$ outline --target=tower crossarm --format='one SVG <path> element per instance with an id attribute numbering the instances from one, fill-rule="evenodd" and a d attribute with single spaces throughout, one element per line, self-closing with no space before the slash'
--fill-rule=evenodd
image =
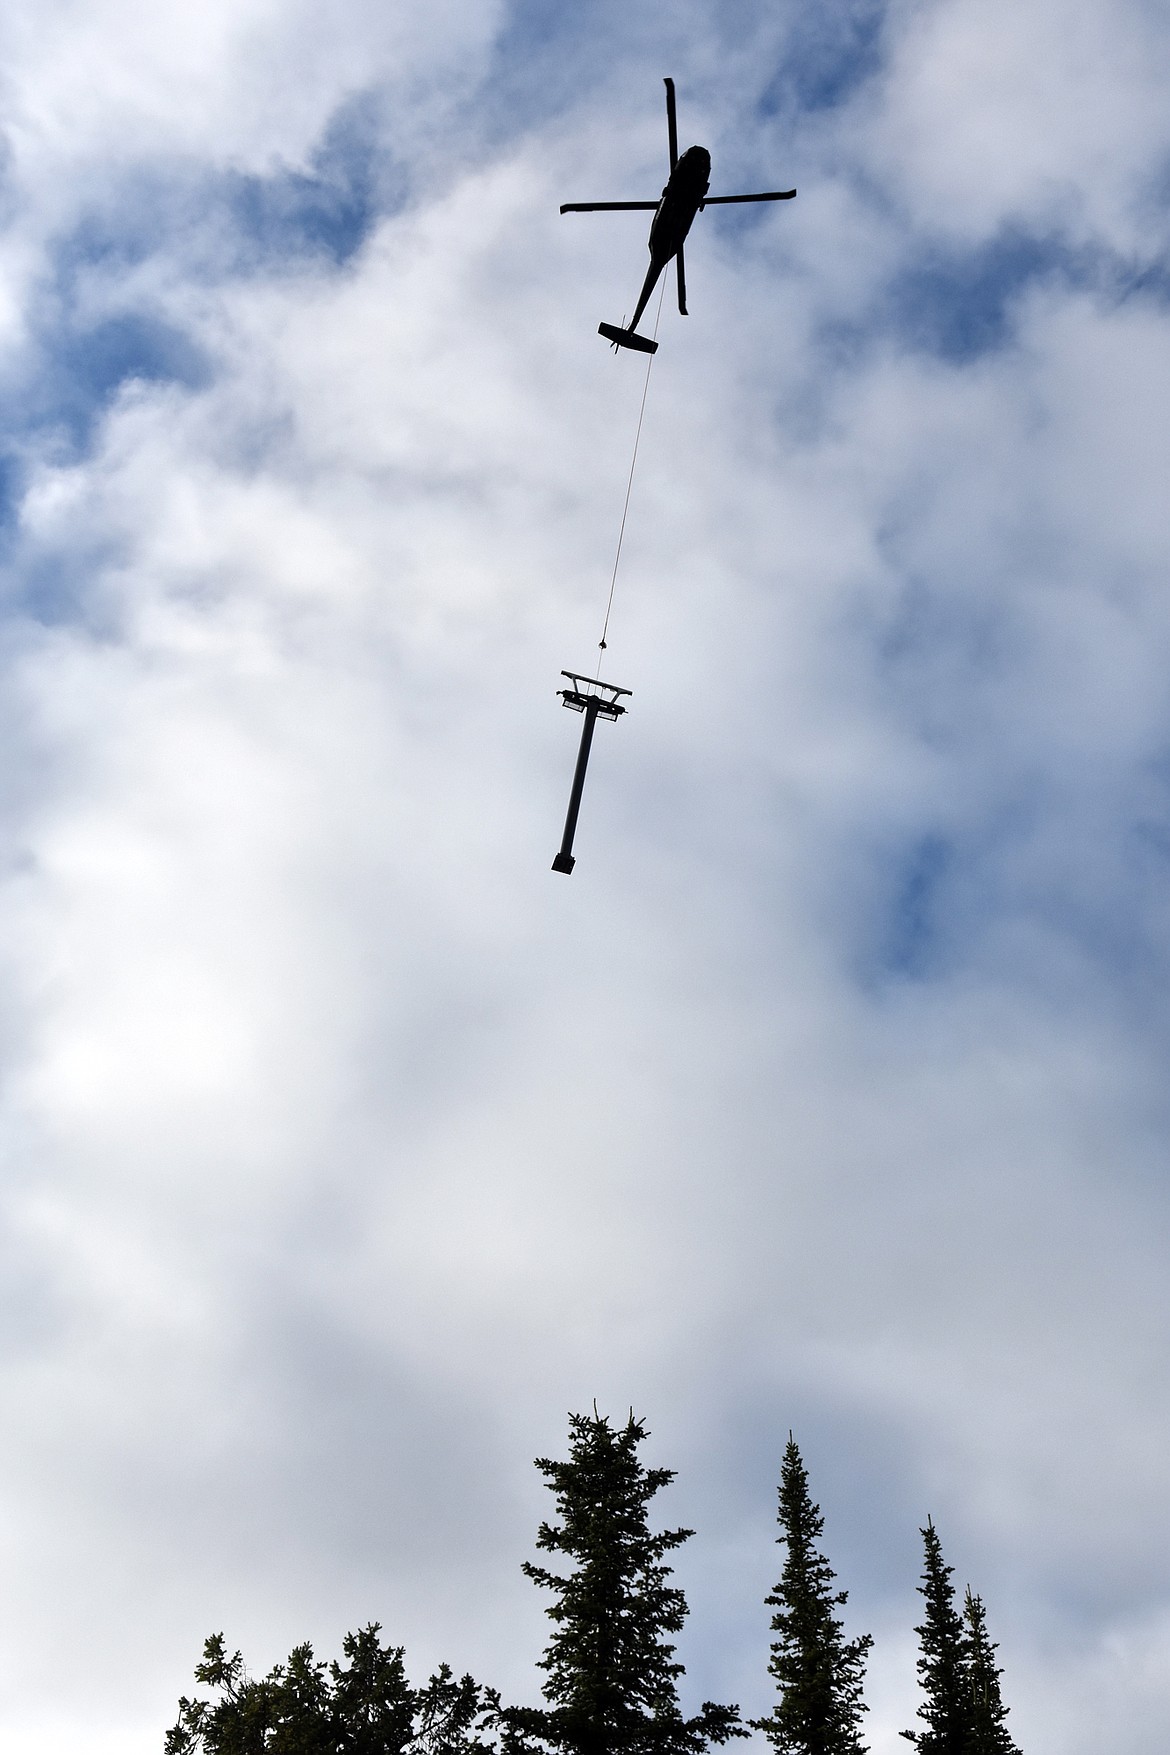
<path id="1" fill-rule="evenodd" d="M 579 674 L 562 671 L 562 675 L 572 686 L 558 691 L 565 706 L 576 712 L 585 712 L 590 706 L 596 716 L 614 721 L 628 710 L 621 703 L 620 697 L 631 695 L 630 690 Z"/>

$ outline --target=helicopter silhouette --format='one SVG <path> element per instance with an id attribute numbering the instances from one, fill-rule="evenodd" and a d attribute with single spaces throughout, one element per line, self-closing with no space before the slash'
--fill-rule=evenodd
<path id="1" fill-rule="evenodd" d="M 687 316 L 684 253 L 682 248 L 696 214 L 707 206 L 793 199 L 798 191 L 792 190 L 710 197 L 708 193 L 711 165 L 710 154 L 704 146 L 691 146 L 680 156 L 678 152 L 674 80 L 665 78 L 670 174 L 659 201 L 578 202 L 562 204 L 559 213 L 642 210 L 655 212 L 649 235 L 650 265 L 628 328 L 602 322 L 598 332 L 617 348 L 622 346 L 653 355 L 659 343 L 636 332 L 638 322 L 663 271 L 673 257 L 676 261 L 679 313 Z"/>

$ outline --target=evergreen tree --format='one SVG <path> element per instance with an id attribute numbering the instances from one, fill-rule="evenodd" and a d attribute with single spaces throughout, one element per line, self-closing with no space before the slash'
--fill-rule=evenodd
<path id="1" fill-rule="evenodd" d="M 927 1729 L 900 1733 L 915 1744 L 920 1755 L 967 1755 L 970 1712 L 967 1641 L 964 1624 L 954 1605 L 954 1590 L 950 1580 L 953 1569 L 944 1563 L 938 1535 L 930 1519 L 922 1532 L 926 1552 L 922 1586 L 917 1587 L 927 1603 L 924 1622 L 915 1629 L 921 1643 L 917 1669 L 925 1700 L 918 1713 Z"/>
<path id="2" fill-rule="evenodd" d="M 680 1529 L 651 1534 L 647 1522 L 648 1501 L 675 1476 L 671 1470 L 645 1468 L 637 1453 L 647 1429 L 632 1414 L 624 1428 L 616 1431 L 594 1408 L 593 1416 L 570 1416 L 570 1458 L 564 1462 L 541 1458 L 536 1463 L 554 1493 L 560 1522 L 540 1524 L 537 1548 L 567 1557 L 572 1569 L 565 1575 L 525 1562 L 524 1573 L 555 1597 L 547 1612 L 556 1627 L 543 1659 L 545 1708 L 500 1708 L 498 1715 L 507 1755 L 520 1755 L 538 1746 L 567 1755 L 698 1755 L 707 1745 L 743 1735 L 737 1708 L 705 1703 L 697 1717 L 683 1718 L 676 1693 L 682 1668 L 667 1637 L 681 1630 L 687 1610 L 683 1592 L 671 1583 L 666 1556 L 694 1532 Z"/>
<path id="3" fill-rule="evenodd" d="M 824 1528 L 820 1508 L 811 1501 L 807 1474 L 798 1448 L 790 1432 L 781 1470 L 778 1518 L 786 1554 L 781 1580 L 766 1601 L 775 1610 L 770 1627 L 774 1634 L 769 1665 L 780 1695 L 770 1715 L 752 1724 L 767 1735 L 778 1755 L 866 1755 L 860 1729 L 864 1664 L 873 1639 L 867 1634 L 847 1643 L 835 1609 L 847 1602 L 847 1592 L 831 1590 L 835 1574 L 817 1545 Z"/>
<path id="4" fill-rule="evenodd" d="M 489 1695 L 468 1676 L 457 1682 L 444 1664 L 423 1689 L 413 1690 L 405 1675 L 402 1648 L 382 1647 L 375 1623 L 344 1639 L 345 1666 L 317 1661 L 309 1644 L 297 1647 L 288 1660 L 257 1681 L 247 1675 L 240 1652 L 228 1658 L 222 1633 L 205 1642 L 203 1662 L 195 1668 L 196 1681 L 219 1691 L 219 1701 L 179 1699 L 179 1718 L 166 1737 L 165 1755 L 407 1755 L 489 1755 L 488 1746 L 471 1734 L 485 1713 Z"/>
<path id="5" fill-rule="evenodd" d="M 995 1663 L 994 1656 L 996 1649 L 987 1632 L 984 1607 L 981 1598 L 966 1589 L 964 1612 L 969 1723 L 964 1755 L 1021 1755 L 1007 1730 L 1005 1722 L 1009 1710 L 1002 1702 L 999 1680 L 1002 1671 Z"/>

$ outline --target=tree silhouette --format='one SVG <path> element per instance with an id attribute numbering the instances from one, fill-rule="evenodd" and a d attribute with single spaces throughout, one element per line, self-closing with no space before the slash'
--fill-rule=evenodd
<path id="1" fill-rule="evenodd" d="M 925 1697 L 917 1716 L 925 1721 L 926 1729 L 902 1731 L 901 1735 L 915 1744 L 920 1755 L 967 1755 L 969 1731 L 971 1727 L 966 1635 L 963 1621 L 954 1606 L 954 1590 L 950 1580 L 953 1569 L 943 1561 L 940 1541 L 931 1519 L 922 1531 L 925 1549 L 923 1582 L 918 1588 L 926 1602 L 925 1621 L 915 1629 L 921 1642 L 917 1670 Z"/>
<path id="2" fill-rule="evenodd" d="M 684 1593 L 671 1583 L 666 1556 L 694 1532 L 678 1529 L 651 1534 L 647 1522 L 648 1501 L 675 1477 L 672 1470 L 645 1468 L 637 1454 L 647 1430 L 632 1414 L 620 1431 L 594 1410 L 592 1416 L 570 1415 L 570 1454 L 565 1462 L 540 1457 L 536 1464 L 554 1493 L 560 1522 L 540 1524 L 536 1547 L 568 1558 L 572 1567 L 565 1575 L 525 1562 L 524 1573 L 555 1597 L 546 1612 L 556 1627 L 540 1665 L 545 1672 L 545 1708 L 501 1708 L 498 1716 L 507 1755 L 542 1747 L 569 1755 L 698 1755 L 707 1745 L 745 1734 L 735 1707 L 705 1703 L 697 1716 L 683 1718 L 676 1693 L 683 1669 L 668 1638 L 682 1628 L 687 1611 Z"/>
<path id="3" fill-rule="evenodd" d="M 345 1637 L 342 1646 L 347 1665 L 317 1661 L 309 1644 L 297 1646 L 287 1661 L 259 1680 L 248 1677 L 240 1652 L 228 1658 L 222 1633 L 208 1638 L 195 1680 L 220 1692 L 218 1701 L 179 1699 L 179 1718 L 166 1737 L 165 1755 L 488 1755 L 489 1746 L 471 1734 L 486 1710 L 487 1694 L 468 1675 L 458 1682 L 445 1664 L 422 1689 L 411 1688 L 405 1673 L 402 1648 L 382 1647 L 376 1622 Z"/>
<path id="4" fill-rule="evenodd" d="M 987 1632 L 984 1607 L 981 1598 L 967 1587 L 964 1608 L 969 1723 L 964 1747 L 966 1755 L 1021 1755 L 1006 1728 L 1005 1721 L 1009 1710 L 1002 1702 L 999 1680 L 1002 1670 L 995 1665 L 994 1655 L 997 1648 Z"/>
<path id="5" fill-rule="evenodd" d="M 765 1602 L 774 1609 L 769 1670 L 776 1681 L 779 1696 L 769 1716 L 752 1723 L 767 1735 L 778 1755 L 866 1755 L 860 1728 L 864 1666 L 873 1639 L 867 1634 L 847 1643 L 836 1609 L 847 1602 L 847 1592 L 833 1590 L 834 1573 L 817 1544 L 823 1532 L 823 1516 L 810 1497 L 807 1473 L 798 1448 L 790 1432 L 782 1464 L 777 1517 L 786 1554 L 781 1580 Z"/>

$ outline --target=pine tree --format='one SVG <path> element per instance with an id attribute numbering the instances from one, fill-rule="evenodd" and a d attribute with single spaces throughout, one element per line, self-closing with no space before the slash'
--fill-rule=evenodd
<path id="1" fill-rule="evenodd" d="M 997 1648 L 988 1635 L 983 1602 L 967 1587 L 964 1610 L 968 1706 L 968 1726 L 964 1755 L 1021 1755 L 1005 1726 L 1005 1722 L 1009 1710 L 1002 1702 L 999 1680 L 1002 1671 L 995 1663 L 994 1655 Z"/>
<path id="2" fill-rule="evenodd" d="M 228 1658 L 222 1633 L 205 1642 L 203 1662 L 196 1667 L 196 1680 L 219 1691 L 218 1701 L 179 1699 L 179 1718 L 166 1737 L 165 1755 L 407 1755 L 489 1755 L 489 1746 L 472 1735 L 491 1695 L 468 1676 L 457 1682 L 444 1664 L 422 1690 L 411 1687 L 405 1673 L 402 1648 L 382 1647 L 375 1623 L 344 1639 L 345 1666 L 315 1660 L 310 1644 L 297 1647 L 286 1661 L 260 1680 L 248 1677 L 240 1652 Z"/>
<path id="3" fill-rule="evenodd" d="M 566 1755 L 698 1755 L 707 1745 L 743 1735 L 737 1708 L 705 1703 L 697 1717 L 683 1718 L 676 1689 L 683 1669 L 667 1636 L 680 1632 L 687 1612 L 684 1593 L 671 1583 L 666 1556 L 694 1533 L 680 1528 L 652 1535 L 647 1524 L 648 1501 L 675 1477 L 673 1470 L 645 1468 L 637 1454 L 647 1430 L 631 1413 L 625 1428 L 616 1431 L 594 1408 L 593 1416 L 571 1415 L 569 1460 L 540 1459 L 536 1463 L 554 1493 L 560 1522 L 540 1524 L 536 1547 L 568 1558 L 573 1568 L 565 1575 L 525 1562 L 525 1574 L 555 1597 L 547 1612 L 556 1628 L 539 1666 L 546 1672 L 544 1708 L 502 1708 L 498 1716 L 507 1755 L 542 1747 Z"/>
<path id="4" fill-rule="evenodd" d="M 900 1734 L 915 1744 L 920 1755 L 967 1755 L 970 1712 L 966 1631 L 954 1604 L 954 1590 L 950 1580 L 953 1569 L 944 1563 L 938 1535 L 930 1519 L 922 1532 L 925 1548 L 923 1583 L 918 1588 L 926 1603 L 925 1621 L 915 1629 L 921 1642 L 917 1670 L 926 1701 L 917 1711 L 927 1729 L 904 1731 Z"/>
<path id="5" fill-rule="evenodd" d="M 847 1643 L 835 1609 L 847 1602 L 847 1592 L 831 1590 L 835 1574 L 817 1545 L 823 1531 L 823 1516 L 810 1497 L 807 1474 L 798 1448 L 790 1432 L 782 1464 L 778 1518 L 786 1554 L 781 1580 L 765 1602 L 775 1610 L 770 1627 L 774 1634 L 769 1665 L 780 1695 L 769 1716 L 752 1724 L 767 1735 L 778 1755 L 866 1755 L 860 1729 L 864 1665 L 872 1640 L 868 1634 Z"/>

